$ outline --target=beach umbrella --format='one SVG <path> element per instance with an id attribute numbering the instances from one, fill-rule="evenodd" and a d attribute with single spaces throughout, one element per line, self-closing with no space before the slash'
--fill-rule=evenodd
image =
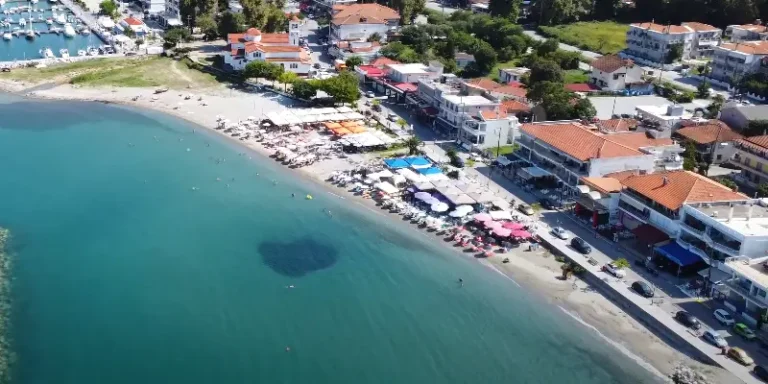
<path id="1" fill-rule="evenodd" d="M 506 237 L 510 236 L 511 232 L 513 232 L 509 229 L 503 228 L 494 228 L 492 233 L 497 236 L 502 237 Z"/>
<path id="2" fill-rule="evenodd" d="M 503 224 L 503 228 L 509 229 L 512 230 L 520 230 L 524 228 L 524 225 L 520 223 L 512 222 L 507 222 Z"/>
<path id="3" fill-rule="evenodd" d="M 530 238 L 532 237 L 531 233 L 527 231 L 523 230 L 514 230 L 511 232 L 511 236 L 525 239 Z"/>
<path id="4" fill-rule="evenodd" d="M 485 213 L 480 213 L 473 216 L 474 220 L 483 222 L 492 220 L 492 218 L 489 214 Z"/>
<path id="5" fill-rule="evenodd" d="M 449 217 L 460 218 L 465 216 L 469 213 L 467 212 L 461 211 L 457 209 L 449 213 Z"/>
<path id="6" fill-rule="evenodd" d="M 426 192 L 418 192 L 414 194 L 414 196 L 415 198 L 423 201 L 426 199 L 430 199 L 432 198 L 431 194 L 430 194 Z"/>
<path id="7" fill-rule="evenodd" d="M 502 228 L 502 224 L 503 223 L 490 220 L 483 222 L 484 227 L 490 229 Z"/>
<path id="8" fill-rule="evenodd" d="M 446 204 L 442 202 L 438 202 L 431 205 L 430 209 L 435 212 L 444 212 L 448 210 L 449 208 L 450 207 Z"/>
<path id="9" fill-rule="evenodd" d="M 474 210 L 472 206 L 468 205 L 460 205 L 455 208 L 455 211 L 464 212 L 462 213 L 467 214 L 473 211 Z"/>

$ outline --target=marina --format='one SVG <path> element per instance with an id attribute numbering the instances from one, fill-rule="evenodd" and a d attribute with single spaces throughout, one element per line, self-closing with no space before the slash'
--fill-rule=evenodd
<path id="1" fill-rule="evenodd" d="M 96 22 L 87 23 L 75 15 L 70 8 L 57 2 L 39 1 L 0 1 L 0 29 L 2 33 L 2 43 L 3 49 L 0 49 L 0 62 L 41 59 L 60 58 L 66 59 L 70 57 L 81 56 L 88 56 L 89 52 L 93 52 L 92 56 L 97 54 L 96 48 L 105 43 L 98 33 L 92 33 Z"/>

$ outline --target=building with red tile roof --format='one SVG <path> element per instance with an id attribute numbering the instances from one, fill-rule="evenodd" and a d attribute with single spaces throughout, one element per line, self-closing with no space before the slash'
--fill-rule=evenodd
<path id="1" fill-rule="evenodd" d="M 644 71 L 640 66 L 635 64 L 633 60 L 624 58 L 617 55 L 607 55 L 596 59 L 591 62 L 592 70 L 590 76 L 590 83 L 595 85 L 601 89 L 610 90 L 622 90 L 628 88 L 633 85 L 644 83 L 643 78 Z"/>
<path id="2" fill-rule="evenodd" d="M 263 33 L 255 28 L 249 28 L 243 33 L 228 34 L 227 39 L 228 44 L 225 48 L 224 59 L 225 64 L 236 70 L 243 70 L 250 61 L 264 61 L 281 65 L 285 70 L 301 74 L 308 74 L 311 68 L 312 60 L 309 51 L 299 46 L 299 41 L 301 32 L 299 27 L 301 22 L 297 17 L 289 21 L 289 33 Z"/>
<path id="3" fill-rule="evenodd" d="M 643 133 L 601 134 L 592 127 L 577 121 L 555 121 L 526 124 L 521 124 L 521 138 L 517 141 L 523 149 L 519 154 L 546 170 L 552 172 L 564 182 L 574 188 L 582 177 L 600 178 L 608 174 L 630 170 L 646 173 L 650 173 L 668 166 L 672 167 L 671 163 L 666 160 L 669 155 L 683 151 L 670 139 L 655 139 L 647 136 Z M 680 167 L 683 162 L 675 162 L 674 167 Z"/>
<path id="4" fill-rule="evenodd" d="M 622 183 L 624 187 L 630 191 L 634 197 L 641 196 L 646 203 L 651 202 L 670 211 L 677 211 L 684 203 L 713 203 L 733 201 L 743 201 L 749 199 L 745 195 L 735 192 L 722 184 L 690 171 L 681 170 L 679 171 L 663 172 L 651 174 L 632 176 L 625 179 Z"/>
<path id="5" fill-rule="evenodd" d="M 677 44 L 682 44 L 683 50 L 681 60 L 711 57 L 713 53 L 713 48 L 718 44 L 723 30 L 704 24 L 695 22 L 688 22 L 681 25 L 664 25 L 651 22 L 632 23 L 627 33 L 627 48 L 625 52 L 630 56 L 636 57 L 659 64 L 664 61 L 668 55 L 671 48 Z"/>
<path id="6" fill-rule="evenodd" d="M 742 171 L 740 177 L 735 180 L 738 182 L 752 188 L 756 188 L 764 183 L 768 183 L 768 135 L 762 135 L 736 140 L 735 145 L 735 151 L 729 163 L 738 167 Z"/>
<path id="7" fill-rule="evenodd" d="M 639 123 L 637 120 L 630 118 L 615 118 L 617 119 L 600 120 L 595 123 L 601 133 L 607 134 L 616 133 L 620 133 L 633 131 L 637 129 Z"/>
<path id="8" fill-rule="evenodd" d="M 510 114 L 526 113 L 530 113 L 531 107 L 529 104 L 512 99 L 508 99 L 501 102 L 501 106 L 504 111 Z"/>
<path id="9" fill-rule="evenodd" d="M 705 159 L 713 163 L 718 164 L 729 159 L 735 151 L 734 142 L 742 138 L 742 135 L 732 130 L 728 125 L 721 121 L 717 120 L 710 120 L 708 121 L 686 121 L 682 122 L 683 128 L 678 129 L 675 133 L 676 137 L 694 145 L 698 153 Z"/>
<path id="10" fill-rule="evenodd" d="M 341 41 L 366 41 L 369 37 L 375 33 L 384 39 L 392 28 L 396 28 L 399 25 L 400 17 L 399 13 L 393 9 L 376 3 L 367 3 L 363 4 L 354 4 L 338 6 L 333 6 L 333 11 L 330 29 L 330 35 L 332 40 Z"/>

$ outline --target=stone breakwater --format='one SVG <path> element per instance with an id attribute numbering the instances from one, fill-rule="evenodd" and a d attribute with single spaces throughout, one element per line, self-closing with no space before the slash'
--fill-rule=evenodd
<path id="1" fill-rule="evenodd" d="M 10 237 L 9 230 L 0 227 L 0 384 L 5 384 L 10 382 L 10 368 L 12 361 L 12 356 L 9 327 L 11 306 L 10 301 L 10 291 L 11 287 L 10 280 L 11 260 L 5 248 Z"/>

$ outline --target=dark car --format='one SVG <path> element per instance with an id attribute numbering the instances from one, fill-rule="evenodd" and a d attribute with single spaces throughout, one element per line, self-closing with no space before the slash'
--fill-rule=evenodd
<path id="1" fill-rule="evenodd" d="M 675 319 L 685 326 L 695 330 L 701 329 L 701 324 L 698 319 L 689 313 L 685 311 L 680 311 L 675 314 Z"/>
<path id="2" fill-rule="evenodd" d="M 553 210 L 557 208 L 556 204 L 550 199 L 548 198 L 544 198 L 540 200 L 541 207 L 547 210 Z"/>
<path id="3" fill-rule="evenodd" d="M 760 379 L 765 382 L 768 382 L 768 369 L 763 366 L 760 365 L 756 365 L 753 369 L 753 371 L 754 375 L 758 377 Z"/>
<path id="4" fill-rule="evenodd" d="M 591 251 L 591 246 L 588 244 L 582 239 L 578 237 L 574 237 L 571 242 L 571 246 L 579 252 L 583 254 L 589 254 Z"/>
<path id="5" fill-rule="evenodd" d="M 632 282 L 631 288 L 639 294 L 647 298 L 650 298 L 654 296 L 654 292 L 652 288 L 646 283 L 642 281 L 637 281 L 633 283 Z"/>

